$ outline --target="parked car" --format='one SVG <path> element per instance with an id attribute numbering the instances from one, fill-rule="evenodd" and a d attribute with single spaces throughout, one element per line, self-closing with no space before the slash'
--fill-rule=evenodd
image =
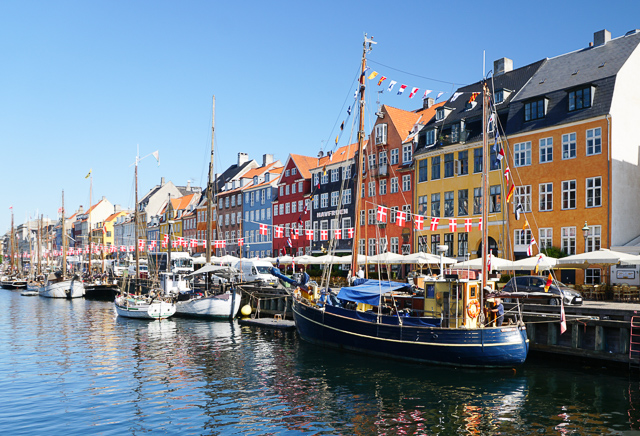
<path id="1" fill-rule="evenodd" d="M 583 302 L 583 298 L 580 293 L 560 282 L 554 281 L 548 291 L 549 297 L 545 299 L 545 287 L 547 278 L 538 276 L 515 276 L 504 287 L 502 291 L 512 293 L 516 292 L 541 294 L 530 297 L 535 298 L 539 298 L 543 301 L 553 305 L 561 305 L 560 296 L 562 296 L 565 305 L 581 305 Z"/>

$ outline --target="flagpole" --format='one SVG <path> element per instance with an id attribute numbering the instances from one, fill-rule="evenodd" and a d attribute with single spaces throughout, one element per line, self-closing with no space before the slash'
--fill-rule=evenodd
<path id="1" fill-rule="evenodd" d="M 209 264 L 211 263 L 212 215 L 212 207 L 213 195 L 212 191 L 213 187 L 213 177 L 214 155 L 215 120 L 215 94 L 212 98 L 212 122 L 211 145 L 210 159 L 208 180 L 207 195 L 206 241 L 206 246 L 205 250 L 206 254 L 206 263 Z"/>

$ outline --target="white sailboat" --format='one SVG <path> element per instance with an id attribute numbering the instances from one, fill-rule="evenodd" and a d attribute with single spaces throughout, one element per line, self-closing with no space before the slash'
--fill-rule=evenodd
<path id="1" fill-rule="evenodd" d="M 66 254 L 67 248 L 65 223 L 64 192 L 62 194 L 62 272 L 58 271 L 48 275 L 45 285 L 39 288 L 39 295 L 43 297 L 52 298 L 66 298 L 70 299 L 83 297 L 85 292 L 84 285 L 81 278 L 75 275 L 70 279 L 67 276 L 67 269 Z"/>

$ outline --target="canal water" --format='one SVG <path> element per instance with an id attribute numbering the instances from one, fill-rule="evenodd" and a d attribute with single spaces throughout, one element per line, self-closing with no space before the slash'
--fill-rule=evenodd
<path id="1" fill-rule="evenodd" d="M 15 435 L 137 434 L 286 435 L 346 435 L 451 434 L 506 435 L 574 434 L 579 435 L 637 434 L 640 424 L 640 378 L 598 367 L 562 364 L 550 359 L 531 359 L 516 371 L 478 371 L 401 363 L 315 347 L 300 340 L 295 332 L 282 332 L 240 326 L 235 322 L 215 322 L 175 318 L 163 321 L 145 321 L 116 318 L 111 303 L 82 300 L 59 300 L 22 296 L 17 292 L 0 289 L 0 434 Z"/>

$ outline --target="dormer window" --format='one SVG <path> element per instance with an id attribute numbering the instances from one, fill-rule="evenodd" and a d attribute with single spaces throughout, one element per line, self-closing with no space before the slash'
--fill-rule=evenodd
<path id="1" fill-rule="evenodd" d="M 525 121 L 529 121 L 538 119 L 542 119 L 546 114 L 546 99 L 540 97 L 540 99 L 532 101 L 525 103 Z"/>
<path id="2" fill-rule="evenodd" d="M 495 104 L 499 104 L 503 102 L 508 98 L 512 91 L 511 91 L 507 89 L 503 89 L 496 91 L 494 94 L 494 102 Z"/>
<path id="3" fill-rule="evenodd" d="M 436 111 L 436 117 L 435 115 L 436 121 L 440 121 L 444 119 L 445 117 L 445 112 L 444 108 L 438 108 Z"/>
<path id="4" fill-rule="evenodd" d="M 458 124 L 452 124 L 451 129 L 451 143 L 455 143 L 459 142 L 460 138 L 460 125 Z"/>
<path id="5" fill-rule="evenodd" d="M 254 184 L 258 184 L 258 176 L 254 176 L 253 178 L 253 182 Z"/>
<path id="6" fill-rule="evenodd" d="M 578 110 L 591 107 L 592 103 L 593 90 L 591 86 L 587 86 L 582 88 L 569 91 L 568 96 L 569 97 L 568 102 L 568 110 L 571 111 Z"/>
<path id="7" fill-rule="evenodd" d="M 378 145 L 386 145 L 387 141 L 387 124 L 377 124 L 375 127 L 375 144 Z"/>
<path id="8" fill-rule="evenodd" d="M 426 130 L 425 141 L 426 145 L 429 146 L 435 144 L 436 132 L 436 130 L 435 129 L 431 129 L 427 131 Z"/>
<path id="9" fill-rule="evenodd" d="M 270 180 L 270 173 L 265 173 L 265 182 L 269 182 Z"/>

